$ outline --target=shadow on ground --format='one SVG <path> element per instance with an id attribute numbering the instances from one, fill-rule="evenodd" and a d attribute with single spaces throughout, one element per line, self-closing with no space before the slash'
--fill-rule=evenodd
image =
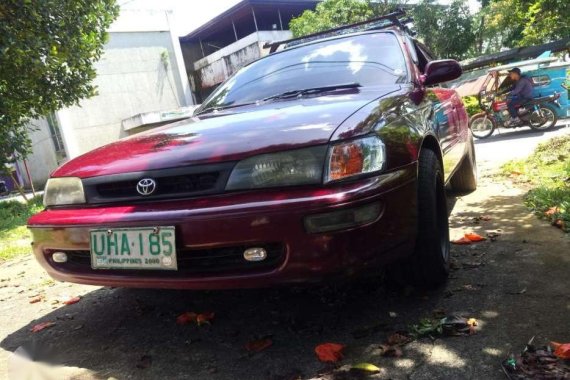
<path id="1" fill-rule="evenodd" d="M 536 335 L 538 339 L 569 339 L 567 309 L 570 305 L 570 299 L 565 286 L 550 279 L 566 278 L 570 265 L 561 252 L 546 246 L 547 235 L 558 232 L 536 221 L 520 204 L 520 199 L 507 195 L 492 195 L 479 202 L 468 197 L 460 200 L 451 219 L 452 231 L 475 230 L 483 234 L 487 231 L 500 229 L 501 235 L 496 242 L 487 241 L 477 245 L 452 247 L 453 269 L 449 283 L 443 288 L 431 292 L 408 289 L 390 291 L 378 280 L 363 280 L 319 287 L 201 292 L 101 288 L 88 294 L 77 304 L 62 307 L 9 334 L 0 344 L 8 352 L 24 346 L 38 360 L 53 364 L 85 368 L 95 372 L 94 377 L 125 379 L 183 378 L 202 379 L 295 379 L 299 378 L 356 379 L 359 375 L 316 361 L 314 347 L 323 341 L 347 344 L 346 358 L 340 365 L 373 362 L 383 370 L 369 379 L 501 379 L 500 361 L 511 352 L 518 351 L 531 336 Z M 379 347 L 392 332 L 406 329 L 421 319 L 442 312 L 472 316 L 480 319 L 480 332 L 474 336 L 439 339 L 425 338 L 404 347 L 404 356 L 395 359 L 381 357 Z M 217 314 L 211 326 L 180 326 L 175 323 L 176 316 L 185 311 L 212 311 Z M 250 353 L 244 349 L 246 342 L 263 337 L 271 337 L 273 346 L 259 353 Z M 34 334 L 30 333 L 31 326 L 43 321 L 56 321 L 56 326 Z M 492 221 L 476 223 L 473 218 L 483 214 L 492 216 Z"/>

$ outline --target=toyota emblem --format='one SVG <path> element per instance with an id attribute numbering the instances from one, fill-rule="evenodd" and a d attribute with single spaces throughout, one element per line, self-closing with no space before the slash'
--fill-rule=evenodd
<path id="1" fill-rule="evenodd" d="M 146 196 L 151 195 L 155 191 L 157 186 L 156 181 L 150 178 L 145 178 L 138 181 L 136 188 L 137 192 L 141 195 Z"/>

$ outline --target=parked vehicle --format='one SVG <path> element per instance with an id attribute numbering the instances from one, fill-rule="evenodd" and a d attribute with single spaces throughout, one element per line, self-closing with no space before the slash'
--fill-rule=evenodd
<path id="1" fill-rule="evenodd" d="M 545 69 L 541 68 L 543 75 L 535 75 L 538 69 L 530 70 L 524 73 L 532 79 L 534 86 L 533 94 L 534 99 L 522 105 L 518 111 L 521 123 L 512 125 L 506 123 L 510 118 L 507 108 L 506 96 L 502 93 L 513 84 L 506 74 L 506 70 L 515 64 L 491 69 L 481 87 L 478 97 L 479 105 L 483 111 L 472 116 L 470 122 L 470 126 L 473 134 L 476 138 L 483 139 L 491 136 L 496 128 L 510 128 L 529 127 L 535 130 L 547 130 L 555 126 L 560 115 L 565 118 L 566 111 L 560 102 L 562 91 L 562 87 L 556 92 L 544 86 L 552 84 L 552 80 L 547 78 Z M 522 64 L 522 68 L 529 67 Z"/>
<path id="2" fill-rule="evenodd" d="M 460 76 L 461 68 L 454 60 L 433 60 L 426 47 L 412 39 L 398 13 L 299 40 L 287 41 L 287 47 L 244 67 L 217 89 L 195 113 L 193 118 L 130 137 L 95 150 L 65 163 L 47 181 L 44 200 L 47 209 L 29 219 L 35 257 L 51 276 L 62 281 L 113 286 L 199 289 L 253 287 L 316 281 L 358 274 L 376 275 L 384 265 L 390 265 L 388 274 L 399 281 L 431 286 L 445 282 L 449 269 L 449 237 L 446 189 L 462 192 L 474 191 L 477 181 L 475 154 L 466 111 L 455 91 L 436 85 Z"/>

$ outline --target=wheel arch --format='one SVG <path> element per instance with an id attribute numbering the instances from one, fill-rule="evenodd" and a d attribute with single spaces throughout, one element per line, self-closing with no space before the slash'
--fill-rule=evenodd
<path id="1" fill-rule="evenodd" d="M 426 134 L 421 141 L 420 148 L 418 152 L 418 159 L 423 149 L 427 149 L 431 150 L 436 154 L 443 171 L 443 154 L 440 146 L 439 141 L 435 135 L 431 134 Z"/>

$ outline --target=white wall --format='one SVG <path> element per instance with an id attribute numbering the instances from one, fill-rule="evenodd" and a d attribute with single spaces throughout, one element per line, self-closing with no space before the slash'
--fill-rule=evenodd
<path id="1" fill-rule="evenodd" d="M 30 129 L 29 135 L 32 143 L 32 154 L 27 158 L 28 168 L 36 189 L 41 189 L 52 171 L 56 169 L 58 165 L 54 146 L 46 119 L 42 118 L 43 119 L 31 121 L 28 125 Z M 24 182 L 25 188 L 30 186 L 23 162 L 17 162 L 18 169 Z"/>
<path id="2" fill-rule="evenodd" d="M 98 88 L 98 95 L 80 102 L 80 105 L 60 110 L 58 115 L 69 158 L 73 158 L 88 151 L 116 140 L 127 135 L 121 126 L 121 121 L 140 113 L 174 109 L 192 104 L 190 90 L 183 63 L 178 39 L 172 36 L 169 12 L 160 11 L 132 12 L 121 12 L 121 16 L 111 27 L 108 42 L 101 58 L 95 65 L 97 76 L 94 83 Z"/>

